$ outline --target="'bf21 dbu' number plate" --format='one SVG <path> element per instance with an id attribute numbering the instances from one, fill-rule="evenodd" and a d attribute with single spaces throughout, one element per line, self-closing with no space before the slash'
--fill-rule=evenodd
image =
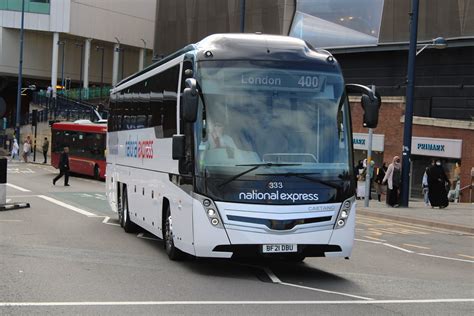
<path id="1" fill-rule="evenodd" d="M 269 245 L 262 245 L 262 253 L 286 253 L 297 252 L 297 244 L 273 244 Z"/>

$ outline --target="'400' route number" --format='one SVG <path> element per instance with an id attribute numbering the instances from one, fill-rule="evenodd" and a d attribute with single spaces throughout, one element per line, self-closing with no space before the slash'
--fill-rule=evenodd
<path id="1" fill-rule="evenodd" d="M 281 182 L 269 182 L 267 185 L 268 188 L 271 189 L 279 189 L 283 188 L 283 183 Z"/>

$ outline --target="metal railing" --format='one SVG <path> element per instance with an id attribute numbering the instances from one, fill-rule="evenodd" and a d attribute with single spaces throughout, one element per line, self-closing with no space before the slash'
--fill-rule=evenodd
<path id="1" fill-rule="evenodd" d="M 65 90 L 57 90 L 57 95 L 62 96 L 69 99 L 82 100 L 91 100 L 105 98 L 109 97 L 111 86 L 106 86 L 102 87 L 81 88 L 83 89 L 78 88 Z M 41 90 L 37 93 L 42 96 L 49 97 L 47 91 Z"/>
<path id="2" fill-rule="evenodd" d="M 82 119 L 86 119 L 91 121 L 95 121 L 107 117 L 107 111 L 98 108 L 98 106 L 86 102 L 68 98 L 59 95 L 55 98 L 51 98 L 39 93 L 34 93 L 31 103 L 38 108 L 37 122 L 64 121 L 72 121 Z M 30 111 L 29 115 L 24 117 L 21 123 L 23 125 L 31 124 L 33 121 L 32 113 Z"/>

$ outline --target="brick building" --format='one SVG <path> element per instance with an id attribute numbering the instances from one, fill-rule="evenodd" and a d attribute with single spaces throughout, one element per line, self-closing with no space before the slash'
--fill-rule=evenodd
<path id="1" fill-rule="evenodd" d="M 474 164 L 474 122 L 445 119 L 437 119 L 415 116 L 413 120 L 411 191 L 411 197 L 421 197 L 421 183 L 424 170 L 432 158 L 440 158 L 443 162 L 449 178 L 453 179 L 453 172 L 456 162 L 461 162 L 461 188 L 464 188 L 461 197 L 461 202 L 469 202 L 472 198 L 469 186 L 473 182 L 472 171 Z M 395 155 L 401 156 L 402 152 L 405 102 L 403 97 L 384 97 L 380 113 L 378 126 L 374 131 L 374 135 L 383 135 L 381 148 L 376 148 L 373 157 L 378 167 L 383 162 L 390 163 Z M 368 130 L 362 126 L 363 111 L 357 98 L 351 98 L 351 111 L 353 132 L 363 138 Z M 358 148 L 355 144 L 355 160 L 366 158 L 367 154 L 364 145 Z M 426 149 L 426 143 L 435 145 Z"/>

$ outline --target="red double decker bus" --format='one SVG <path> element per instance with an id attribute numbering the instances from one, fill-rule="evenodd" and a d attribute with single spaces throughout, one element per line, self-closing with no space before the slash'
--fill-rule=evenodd
<path id="1" fill-rule="evenodd" d="M 69 156 L 70 172 L 80 174 L 92 176 L 97 179 L 105 179 L 106 161 L 105 155 L 107 126 L 106 122 L 93 123 L 86 120 L 80 120 L 73 122 L 60 122 L 52 124 L 52 151 L 51 158 L 52 166 L 58 169 L 60 155 L 63 150 L 64 146 L 69 146 Z"/>

